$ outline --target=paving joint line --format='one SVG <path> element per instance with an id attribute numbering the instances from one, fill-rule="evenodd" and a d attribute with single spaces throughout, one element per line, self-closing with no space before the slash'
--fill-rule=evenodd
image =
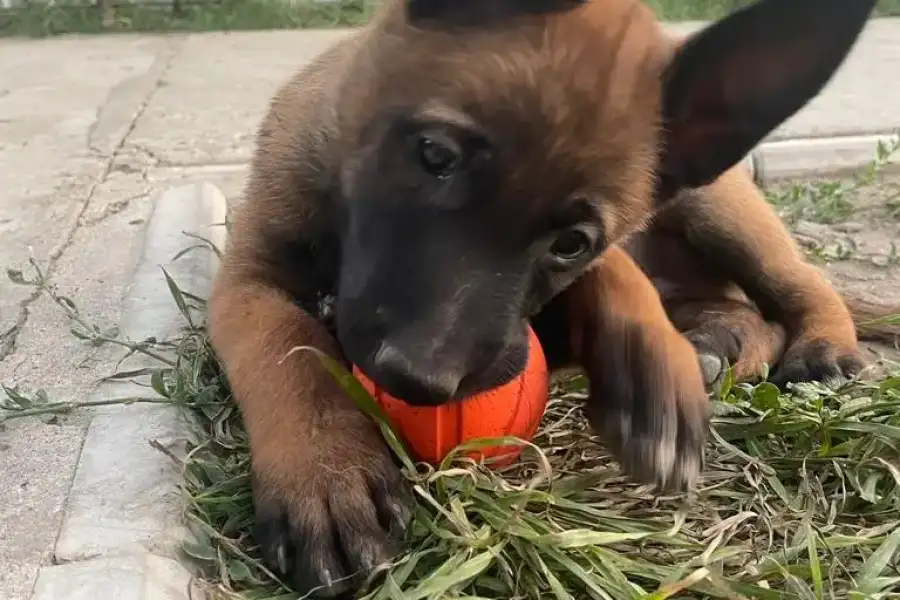
<path id="1" fill-rule="evenodd" d="M 18 337 L 27 321 L 29 315 L 28 308 L 23 301 L 20 305 L 18 315 L 14 324 L 0 334 L 0 362 L 13 355 L 15 350 Z"/>

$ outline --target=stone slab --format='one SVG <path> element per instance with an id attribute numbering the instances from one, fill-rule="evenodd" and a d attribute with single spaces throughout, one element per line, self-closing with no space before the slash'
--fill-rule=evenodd
<path id="1" fill-rule="evenodd" d="M 41 570 L 35 588 L 33 600 L 186 600 L 201 600 L 205 597 L 202 590 L 192 581 L 191 574 L 175 560 L 149 555 L 139 556 L 131 555 L 112 558 L 100 558 L 79 563 L 47 567 Z"/>

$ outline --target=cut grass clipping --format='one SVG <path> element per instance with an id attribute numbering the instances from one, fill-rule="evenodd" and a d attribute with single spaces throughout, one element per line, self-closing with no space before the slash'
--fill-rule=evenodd
<path id="1" fill-rule="evenodd" d="M 634 599 L 697 598 L 800 599 L 846 598 L 855 600 L 900 597 L 900 371 L 878 382 L 797 386 L 786 396 L 770 384 L 725 386 L 714 400 L 715 413 L 704 481 L 695 498 L 655 497 L 652 489 L 629 483 L 587 429 L 580 407 L 586 396 L 581 378 L 555 383 L 542 427 L 518 465 L 495 471 L 456 454 L 436 469 L 412 462 L 385 426 L 384 431 L 419 499 L 405 554 L 372 577 L 358 597 L 370 600 L 506 599 Z M 157 358 L 160 367 L 116 374 L 117 379 L 146 378 L 160 397 L 122 401 L 170 402 L 184 408 L 195 431 L 185 458 L 169 454 L 183 470 L 187 521 L 193 534 L 182 550 L 199 568 L 210 599 L 291 600 L 301 598 L 260 563 L 258 549 L 249 533 L 253 520 L 247 435 L 202 323 L 203 300 L 180 289 L 166 273 L 165 281 L 188 322 L 181 338 L 170 344 L 125 341 L 86 322 L 70 299 L 60 296 L 39 272 L 33 280 L 11 272 L 14 282 L 41 287 L 72 318 L 74 334 L 94 344 L 114 343 Z M 50 402 L 39 392 L 30 398 L 8 387 L 0 420 L 69 411 L 77 405 Z M 371 409 L 374 403 L 347 372 L 326 361 L 361 406 Z"/>

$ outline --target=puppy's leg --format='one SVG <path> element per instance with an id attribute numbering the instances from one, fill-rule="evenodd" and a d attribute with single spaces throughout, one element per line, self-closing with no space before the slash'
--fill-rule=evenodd
<path id="1" fill-rule="evenodd" d="M 407 523 L 410 505 L 400 475 L 374 423 L 359 411 L 312 354 L 305 352 L 288 353 L 297 346 L 313 346 L 341 361 L 339 347 L 325 329 L 278 290 L 232 273 L 241 261 L 230 254 L 217 281 L 209 303 L 211 340 L 222 363 L 249 432 L 256 517 L 256 537 L 268 565 L 290 581 L 302 595 L 322 585 L 324 594 L 333 595 L 359 584 L 353 574 L 366 573 L 396 550 L 390 534 L 402 532 Z"/>
<path id="2" fill-rule="evenodd" d="M 661 226 L 678 230 L 719 276 L 734 281 L 759 308 L 764 318 L 784 325 L 788 339 L 786 351 L 771 380 L 780 385 L 794 381 L 820 380 L 831 376 L 856 374 L 863 366 L 858 348 L 856 332 L 850 312 L 839 295 L 816 268 L 805 262 L 786 228 L 742 167 L 738 166 L 728 171 L 712 184 L 684 195 L 661 214 L 658 222 Z"/>
<path id="3" fill-rule="evenodd" d="M 590 397 L 586 412 L 593 426 L 605 439 L 625 470 L 638 479 L 653 482 L 663 488 L 681 489 L 693 486 L 700 470 L 709 414 L 708 401 L 695 350 L 668 319 L 657 292 L 650 281 L 622 249 L 611 246 L 589 271 L 551 302 L 535 322 L 536 330 L 546 344 L 552 364 L 564 364 L 563 354 L 584 368 L 590 383 Z M 550 333 L 551 329 L 569 336 L 564 342 Z"/>

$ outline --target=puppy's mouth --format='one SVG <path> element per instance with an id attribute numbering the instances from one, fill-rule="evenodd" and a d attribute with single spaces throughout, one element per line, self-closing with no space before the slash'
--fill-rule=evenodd
<path id="1" fill-rule="evenodd" d="M 435 361 L 406 349 L 381 340 L 377 344 L 376 349 L 367 354 L 364 359 L 356 364 L 369 379 L 384 392 L 412 406 L 437 406 L 452 401 L 458 392 L 459 384 L 463 378 L 459 372 L 449 368 L 439 368 Z"/>
<path id="2" fill-rule="evenodd" d="M 417 365 L 388 345 L 383 344 L 357 367 L 376 385 L 387 394 L 403 401 L 410 406 L 431 407 L 456 403 L 472 396 L 503 385 L 518 376 L 526 366 L 528 347 L 506 346 L 501 353 L 484 362 L 482 367 L 460 374 L 451 369 L 443 370 L 432 364 Z"/>
<path id="3" fill-rule="evenodd" d="M 505 347 L 503 352 L 496 356 L 494 360 L 484 367 L 469 373 L 463 377 L 453 398 L 454 402 L 502 386 L 520 375 L 527 366 L 528 354 L 527 344 L 524 348 L 519 346 Z"/>

